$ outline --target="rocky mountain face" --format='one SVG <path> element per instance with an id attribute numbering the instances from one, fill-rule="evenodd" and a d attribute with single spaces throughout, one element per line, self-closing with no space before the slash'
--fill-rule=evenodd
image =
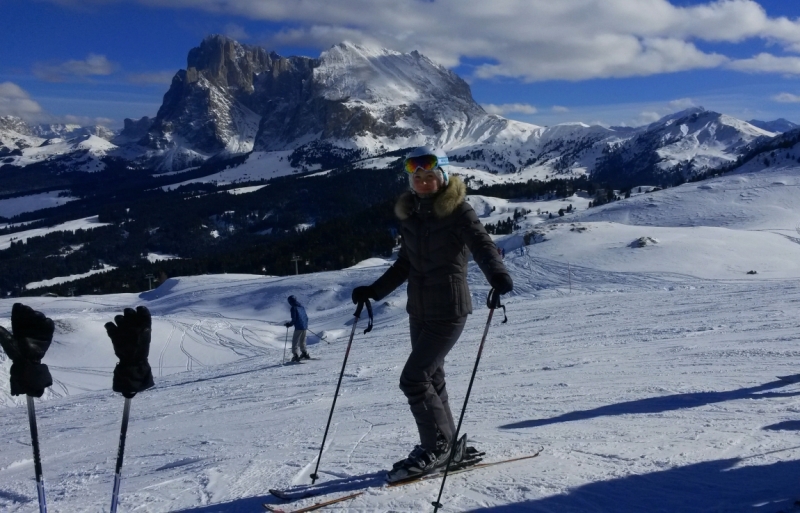
<path id="1" fill-rule="evenodd" d="M 243 153 L 251 150 L 260 117 L 249 108 L 254 90 L 253 83 L 257 76 L 270 68 L 274 57 L 269 55 L 263 48 L 245 46 L 222 36 L 212 36 L 203 40 L 200 46 L 191 50 L 188 57 L 186 70 L 181 70 L 176 74 L 159 110 L 148 132 L 140 141 L 143 146 L 155 150 L 188 149 L 206 158 L 227 150 L 232 153 Z"/>
<path id="2" fill-rule="evenodd" d="M 294 148 L 308 142 L 321 140 L 347 147 L 359 144 L 360 139 L 382 138 L 397 141 L 389 146 L 395 148 L 443 134 L 446 141 L 458 134 L 446 135 L 448 131 L 466 133 L 474 129 L 475 120 L 483 120 L 488 116 L 472 98 L 468 85 L 461 78 L 418 53 L 402 54 L 383 49 L 365 48 L 346 43 L 335 46 L 316 59 L 301 57 L 284 58 L 258 47 L 245 46 L 222 36 L 210 36 L 189 53 L 187 68 L 177 73 L 148 134 L 140 142 L 149 149 L 166 151 L 183 148 L 207 157 L 224 151 L 231 154 Z"/>
<path id="3" fill-rule="evenodd" d="M 35 135 L 31 127 L 20 118 L 12 116 L 2 116 L 0 119 L 0 157 L 13 160 L 12 156 L 17 156 L 22 155 L 22 150 L 41 144 L 43 140 Z"/>
<path id="4" fill-rule="evenodd" d="M 20 118 L 13 116 L 0 116 L 0 130 L 17 132 L 15 133 L 26 136 L 35 136 L 31 127 Z"/>

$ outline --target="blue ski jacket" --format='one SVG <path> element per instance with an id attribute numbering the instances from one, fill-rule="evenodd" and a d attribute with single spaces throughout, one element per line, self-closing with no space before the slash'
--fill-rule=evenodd
<path id="1" fill-rule="evenodd" d="M 296 330 L 308 330 L 308 318 L 304 308 L 294 296 L 289 296 L 288 301 L 291 306 L 291 321 Z"/>

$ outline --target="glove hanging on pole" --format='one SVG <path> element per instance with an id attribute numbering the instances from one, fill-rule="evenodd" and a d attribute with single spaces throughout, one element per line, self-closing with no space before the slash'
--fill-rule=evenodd
<path id="1" fill-rule="evenodd" d="M 115 368 L 112 387 L 114 391 L 122 393 L 125 398 L 131 399 L 138 393 L 155 385 L 148 359 L 151 337 L 151 318 L 150 313 L 146 307 L 140 306 L 135 309 L 125 308 L 123 314 L 115 316 L 114 321 L 105 324 L 106 331 L 111 340 L 115 353 L 120 360 Z"/>
<path id="2" fill-rule="evenodd" d="M 44 389 L 52 385 L 52 379 L 47 365 L 40 363 L 51 343 L 54 331 L 54 322 L 42 313 L 20 303 L 15 303 L 12 308 L 11 322 L 12 326 L 12 333 L 0 326 L 0 344 L 5 352 L 12 361 L 10 372 L 10 390 L 12 395 L 27 395 L 38 398 L 43 395 Z"/>

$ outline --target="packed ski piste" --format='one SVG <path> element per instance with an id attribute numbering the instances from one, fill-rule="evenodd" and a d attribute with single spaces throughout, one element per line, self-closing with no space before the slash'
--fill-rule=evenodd
<path id="1" fill-rule="evenodd" d="M 578 195 L 568 199 L 578 213 L 549 223 L 534 217 L 517 234 L 491 237 L 482 225 L 490 218 L 537 204 L 471 196 L 441 149 L 425 147 L 412 150 L 403 161 L 410 188 L 395 203 L 400 239 L 394 258 L 369 260 L 346 270 L 286 277 L 227 275 L 172 278 L 146 294 L 0 300 L 8 320 L 0 330 L 3 414 L 0 418 L 0 507 L 5 511 L 252 511 L 297 512 L 327 509 L 338 511 L 800 511 L 800 443 L 800 369 L 800 256 L 798 167 L 732 174 L 585 210 Z"/>

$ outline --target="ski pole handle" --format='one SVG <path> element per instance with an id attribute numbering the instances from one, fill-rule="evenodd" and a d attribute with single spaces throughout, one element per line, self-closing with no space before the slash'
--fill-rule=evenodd
<path id="1" fill-rule="evenodd" d="M 364 306 L 366 305 L 368 316 L 368 325 L 363 333 L 365 334 L 371 331 L 373 327 L 373 312 L 371 303 L 368 299 L 363 302 L 358 302 L 356 311 L 353 315 L 358 319 L 359 319 Z"/>

